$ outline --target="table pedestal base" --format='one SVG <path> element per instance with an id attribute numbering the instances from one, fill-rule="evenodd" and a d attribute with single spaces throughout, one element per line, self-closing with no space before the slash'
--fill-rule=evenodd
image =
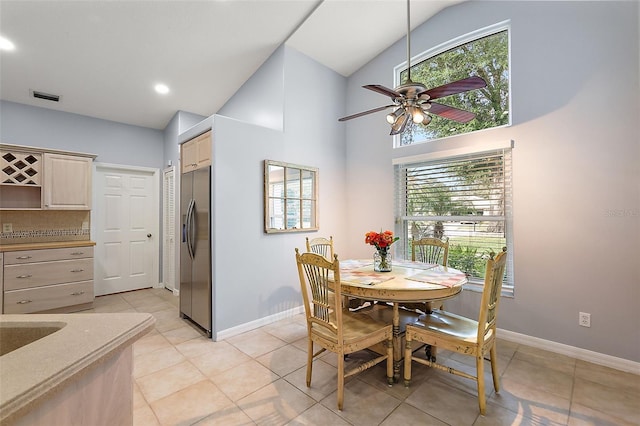
<path id="1" fill-rule="evenodd" d="M 393 324 L 393 330 L 394 382 L 398 383 L 400 376 L 400 369 L 404 356 L 404 351 L 406 324 L 413 323 L 418 319 L 421 313 L 400 308 L 396 302 L 392 306 L 383 303 L 379 303 L 360 309 L 358 312 L 365 314 L 378 321 Z M 382 354 L 386 353 L 386 348 L 381 344 L 369 348 L 377 353 Z"/>

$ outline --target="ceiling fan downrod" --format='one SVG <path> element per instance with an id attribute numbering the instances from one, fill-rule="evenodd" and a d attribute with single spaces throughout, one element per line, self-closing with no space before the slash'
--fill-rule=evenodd
<path id="1" fill-rule="evenodd" d="M 407 0 L 407 83 L 411 83 L 412 82 L 411 78 L 410 51 L 410 0 Z"/>
<path id="2" fill-rule="evenodd" d="M 411 120 L 416 124 L 428 125 L 432 119 L 431 114 L 462 123 L 466 123 L 476 117 L 474 113 L 433 101 L 437 99 L 485 87 L 486 83 L 481 77 L 473 76 L 429 89 L 422 83 L 411 81 L 410 8 L 410 0 L 407 0 L 407 77 L 406 82 L 392 89 L 376 84 L 362 86 L 363 88 L 374 91 L 390 98 L 393 103 L 339 118 L 338 121 L 346 121 L 391 108 L 395 109 L 385 117 L 391 126 L 390 135 L 397 135 L 403 133 Z"/>

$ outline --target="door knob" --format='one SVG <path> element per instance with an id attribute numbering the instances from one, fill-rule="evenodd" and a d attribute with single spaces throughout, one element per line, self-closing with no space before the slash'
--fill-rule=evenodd
<path id="1" fill-rule="evenodd" d="M 150 234 L 149 232 L 147 235 L 148 238 L 151 238 L 152 236 L 151 232 Z"/>

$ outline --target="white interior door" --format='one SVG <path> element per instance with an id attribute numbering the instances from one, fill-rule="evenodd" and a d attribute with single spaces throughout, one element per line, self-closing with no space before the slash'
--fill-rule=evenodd
<path id="1" fill-rule="evenodd" d="M 158 238 L 159 224 L 158 169 L 142 168 L 96 163 L 94 195 L 94 208 L 92 212 L 92 228 L 96 244 L 94 256 L 94 272 L 95 292 L 96 296 L 158 286 L 158 263 L 159 251 Z"/>
<path id="2" fill-rule="evenodd" d="M 175 232 L 176 228 L 175 223 L 176 212 L 175 197 L 175 167 L 171 167 L 163 170 L 163 257 L 162 270 L 163 268 L 162 280 L 165 287 L 175 292 L 175 267 L 176 263 L 175 254 Z"/>

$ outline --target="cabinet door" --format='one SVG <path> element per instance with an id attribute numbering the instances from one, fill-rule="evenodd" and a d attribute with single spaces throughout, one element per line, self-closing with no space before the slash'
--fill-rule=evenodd
<path id="1" fill-rule="evenodd" d="M 181 165 L 182 173 L 190 172 L 211 165 L 212 151 L 212 132 L 209 131 L 201 135 L 182 144 L 181 149 Z"/>
<path id="2" fill-rule="evenodd" d="M 201 168 L 206 167 L 211 165 L 212 149 L 212 140 L 211 131 L 209 131 L 196 138 L 197 152 L 197 168 Z"/>
<path id="3" fill-rule="evenodd" d="M 197 166 L 197 157 L 198 157 L 196 140 L 191 140 L 181 145 L 181 165 L 182 173 L 186 173 L 195 170 Z"/>
<path id="4" fill-rule="evenodd" d="M 44 209 L 91 210 L 91 191 L 92 159 L 87 157 L 45 153 L 44 157 L 45 161 L 44 166 Z"/>

